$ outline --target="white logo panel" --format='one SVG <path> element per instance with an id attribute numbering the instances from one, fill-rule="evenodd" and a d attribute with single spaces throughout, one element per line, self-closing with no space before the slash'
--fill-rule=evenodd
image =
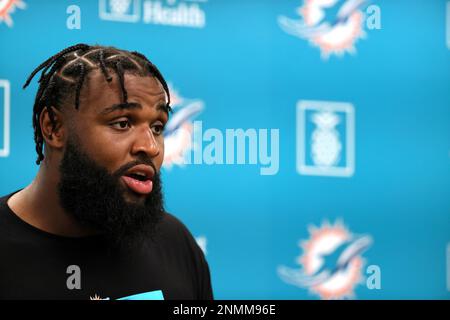
<path id="1" fill-rule="evenodd" d="M 446 40 L 448 49 L 450 49 L 450 0 L 448 3 L 447 1 L 446 19 Z"/>
<path id="2" fill-rule="evenodd" d="M 354 174 L 355 164 L 354 156 L 355 150 L 355 146 L 354 109 L 352 104 L 340 102 L 314 101 L 309 101 L 303 100 L 298 102 L 297 107 L 297 170 L 299 174 L 304 175 L 338 176 L 343 177 L 349 177 Z"/>
<path id="3" fill-rule="evenodd" d="M 140 17 L 140 6 L 141 8 L 140 0 L 99 0 L 99 15 L 101 19 L 106 20 L 128 22 L 135 22 L 139 21 Z"/>
<path id="4" fill-rule="evenodd" d="M 8 80 L 0 80 L 0 157 L 8 157 L 10 150 L 10 84 Z"/>

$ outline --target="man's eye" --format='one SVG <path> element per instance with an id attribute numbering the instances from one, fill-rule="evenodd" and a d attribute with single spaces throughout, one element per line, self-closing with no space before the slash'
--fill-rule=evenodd
<path id="1" fill-rule="evenodd" d="M 123 121 L 119 121 L 112 123 L 111 122 L 111 126 L 116 129 L 123 130 L 124 130 L 130 127 L 130 122 L 127 120 L 121 120 Z"/>
<path id="2" fill-rule="evenodd" d="M 153 125 L 152 127 L 152 131 L 155 135 L 159 135 L 163 133 L 164 129 L 164 126 L 162 125 Z"/>

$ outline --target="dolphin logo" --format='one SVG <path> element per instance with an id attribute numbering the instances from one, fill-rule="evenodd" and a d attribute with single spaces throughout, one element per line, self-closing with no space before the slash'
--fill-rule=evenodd
<path id="1" fill-rule="evenodd" d="M 281 279 L 287 283 L 301 287 L 309 288 L 312 292 L 317 294 L 324 299 L 336 299 L 354 296 L 353 289 L 361 280 L 361 271 L 363 262 L 361 256 L 371 245 L 373 241 L 371 237 L 367 235 L 359 236 L 352 235 L 341 222 L 338 222 L 331 226 L 326 222 L 321 228 L 310 227 L 311 238 L 301 243 L 304 253 L 298 260 L 299 264 L 303 267 L 300 269 L 294 269 L 283 266 L 279 266 L 277 271 Z"/>
<path id="2" fill-rule="evenodd" d="M 342 55 L 344 52 L 355 53 L 354 43 L 360 38 L 365 37 L 363 26 L 364 15 L 362 9 L 369 2 L 365 0 L 308 0 L 297 10 L 302 19 L 293 19 L 283 16 L 278 16 L 278 22 L 281 28 L 287 33 L 300 38 L 305 39 L 315 46 L 320 47 L 323 58 L 328 58 L 330 54 L 335 54 Z"/>
<path id="3" fill-rule="evenodd" d="M 16 8 L 22 9 L 26 9 L 26 5 L 23 1 L 19 0 L 0 0 L 0 22 L 4 21 L 8 27 L 12 27 L 13 25 L 13 21 L 11 17 L 10 18 L 10 14 L 14 12 Z"/>

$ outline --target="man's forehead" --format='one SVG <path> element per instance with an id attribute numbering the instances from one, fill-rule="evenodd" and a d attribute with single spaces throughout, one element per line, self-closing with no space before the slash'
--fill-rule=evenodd
<path id="1" fill-rule="evenodd" d="M 140 103 L 136 103 L 132 102 L 130 103 L 120 103 L 109 106 L 99 111 L 98 113 L 102 115 L 107 115 L 116 111 L 129 110 L 135 110 L 137 109 L 142 111 L 143 107 Z M 163 111 L 167 113 L 167 105 L 163 102 L 156 104 L 156 109 L 159 111 Z"/>
<path id="2" fill-rule="evenodd" d="M 133 87 L 138 86 L 146 89 L 150 93 L 157 94 L 161 94 L 165 93 L 164 87 L 158 79 L 154 76 L 145 75 L 145 76 L 125 71 L 123 76 L 124 78 L 124 83 L 127 90 L 133 89 Z M 89 81 L 94 87 L 104 86 L 113 87 L 116 89 L 120 89 L 119 76 L 115 73 L 110 73 L 112 79 L 109 83 L 100 70 L 97 69 L 88 76 L 90 78 Z"/>
<path id="3" fill-rule="evenodd" d="M 103 75 L 98 71 L 92 73 L 92 77 L 90 77 L 88 86 L 85 97 L 86 105 L 95 106 L 95 109 L 103 109 L 110 106 L 123 103 L 123 94 L 120 82 L 117 75 L 112 75 L 112 82 L 107 82 Z M 128 73 L 124 73 L 124 84 L 127 95 L 127 100 L 132 103 L 134 98 L 147 100 L 153 104 L 162 105 L 168 103 L 168 99 L 167 94 L 159 80 L 157 78 L 150 76 L 141 76 Z"/>

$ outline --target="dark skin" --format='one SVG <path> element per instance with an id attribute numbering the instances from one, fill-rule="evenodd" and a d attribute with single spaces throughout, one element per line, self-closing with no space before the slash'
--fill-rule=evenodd
<path id="1" fill-rule="evenodd" d="M 33 182 L 8 200 L 8 205 L 16 215 L 29 224 L 41 230 L 61 236 L 78 237 L 95 234 L 96 231 L 80 225 L 75 219 L 60 206 L 57 189 L 60 177 L 59 166 L 64 153 L 64 147 L 69 136 L 75 134 L 84 152 L 92 159 L 112 173 L 128 163 L 135 161 L 138 154 L 144 153 L 152 160 L 156 170 L 160 170 L 164 155 L 164 141 L 162 130 L 169 116 L 163 107 L 167 101 L 167 96 L 160 82 L 155 77 L 142 77 L 125 73 L 125 85 L 128 95 L 128 102 L 138 104 L 142 107 L 120 109 L 107 113 L 105 109 L 120 103 L 122 94 L 116 76 L 109 84 L 98 69 L 90 73 L 81 93 L 80 107 L 77 111 L 70 103 L 59 111 L 55 109 L 57 126 L 53 128 L 46 108 L 40 115 L 40 122 L 45 143 L 45 157 Z M 144 200 L 145 195 L 139 195 L 127 190 L 124 195 L 126 200 L 138 202 Z"/>

